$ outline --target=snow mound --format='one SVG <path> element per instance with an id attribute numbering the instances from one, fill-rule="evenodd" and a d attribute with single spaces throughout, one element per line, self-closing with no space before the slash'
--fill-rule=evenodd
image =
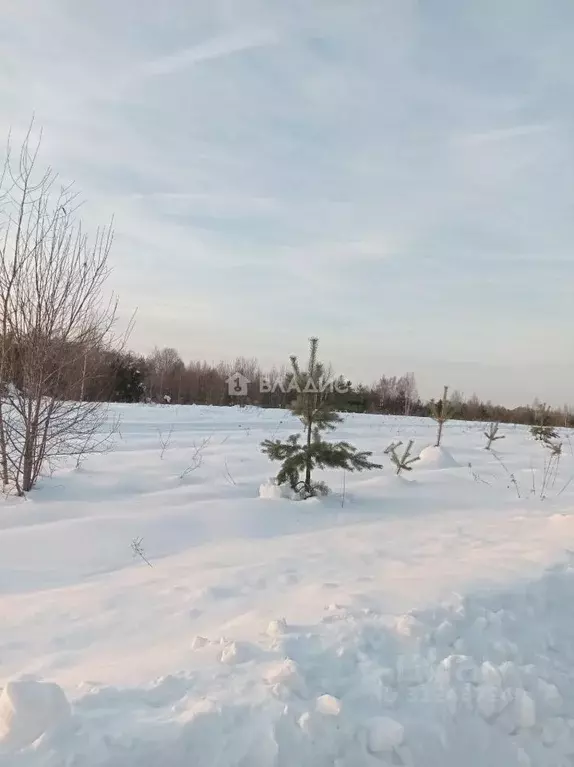
<path id="1" fill-rule="evenodd" d="M 404 735 L 404 726 L 400 723 L 389 717 L 379 716 L 381 717 L 373 717 L 368 724 L 367 729 L 368 733 L 367 737 L 368 749 L 375 754 L 392 751 L 397 748 L 403 743 Z"/>
<path id="2" fill-rule="evenodd" d="M 457 467 L 459 465 L 450 452 L 444 447 L 429 446 L 423 449 L 420 454 L 420 460 L 417 465 L 427 468 L 443 469 Z"/>
<path id="3" fill-rule="evenodd" d="M 268 481 L 260 485 L 259 492 L 259 497 L 263 499 L 273 500 L 290 499 L 294 499 L 294 494 L 290 487 L 286 485 L 278 485 L 274 479 L 269 479 Z"/>
<path id="4" fill-rule="evenodd" d="M 326 716 L 338 716 L 341 712 L 342 707 L 341 702 L 338 698 L 328 694 L 317 697 L 316 706 L 317 711 Z"/>
<path id="5" fill-rule="evenodd" d="M 253 655 L 253 651 L 249 643 L 232 641 L 233 642 L 226 642 L 220 654 L 220 661 L 225 664 L 232 665 L 244 663 L 250 660 Z"/>
<path id="6" fill-rule="evenodd" d="M 25 679 L 21 680 L 9 681 L 0 696 L 0 744 L 14 748 L 21 748 L 34 742 L 43 734 L 68 720 L 71 714 L 70 706 L 62 689 L 57 684 Z"/>
<path id="7" fill-rule="evenodd" d="M 288 630 L 288 626 L 286 620 L 282 618 L 271 620 L 267 628 L 267 635 L 271 637 L 277 637 L 285 634 Z"/>

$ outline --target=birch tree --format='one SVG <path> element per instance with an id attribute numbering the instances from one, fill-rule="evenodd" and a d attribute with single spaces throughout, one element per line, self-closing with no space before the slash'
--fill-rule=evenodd
<path id="1" fill-rule="evenodd" d="M 83 396 L 88 380 L 92 381 L 97 365 L 87 364 L 111 345 L 117 305 L 114 297 L 106 299 L 105 283 L 109 273 L 108 259 L 113 237 L 112 227 L 100 228 L 90 240 L 77 217 L 78 199 L 71 187 L 60 187 L 56 174 L 50 169 L 43 172 L 38 167 L 38 143 L 34 145 L 29 132 L 17 157 L 7 148 L 0 201 L 0 459 L 3 485 L 23 494 L 31 490 L 44 468 L 61 458 L 97 449 L 102 439 L 100 429 L 106 417 L 105 406 L 100 402 L 86 402 Z"/>

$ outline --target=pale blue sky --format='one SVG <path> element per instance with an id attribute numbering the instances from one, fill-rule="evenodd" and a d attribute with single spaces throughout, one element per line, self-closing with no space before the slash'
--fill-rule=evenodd
<path id="1" fill-rule="evenodd" d="M 127 315 L 137 305 L 139 318 L 130 343 L 138 352 L 165 345 L 177 346 L 184 358 L 218 359 L 257 355 L 264 363 L 282 362 L 290 352 L 305 352 L 307 336 L 315 333 L 336 370 L 368 381 L 381 374 L 414 370 L 425 396 L 444 385 L 511 403 L 539 397 L 558 403 L 574 399 L 574 4 L 569 0 L 424 0 L 167 0 L 163 3 L 142 0 L 0 0 L 0 131 L 20 133 L 34 111 L 44 129 L 43 156 L 84 192 L 90 225 L 116 214 L 113 283 Z"/>

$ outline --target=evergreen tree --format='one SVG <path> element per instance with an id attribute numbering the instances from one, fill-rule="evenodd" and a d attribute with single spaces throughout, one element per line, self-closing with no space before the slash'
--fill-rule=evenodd
<path id="1" fill-rule="evenodd" d="M 300 435 L 294 434 L 285 441 L 267 439 L 262 444 L 262 451 L 275 461 L 282 461 L 282 466 L 277 476 L 278 484 L 288 484 L 303 498 L 328 493 L 328 488 L 324 483 L 311 481 L 313 468 L 340 468 L 350 471 L 359 471 L 382 467 L 369 460 L 371 453 L 359 451 L 347 442 L 328 443 L 322 439 L 321 432 L 333 430 L 342 419 L 335 411 L 329 392 L 329 375 L 323 364 L 317 360 L 318 338 L 311 338 L 309 360 L 306 372 L 302 371 L 295 356 L 291 356 L 292 373 L 290 388 L 298 393 L 291 407 L 291 412 L 300 419 L 304 429 L 304 444 L 300 443 Z M 302 472 L 305 479 L 299 479 Z"/>
<path id="2" fill-rule="evenodd" d="M 144 383 L 144 378 L 140 363 L 130 355 L 125 355 L 117 354 L 112 362 L 113 387 L 112 401 L 128 403 L 140 402 L 144 397 L 145 390 Z"/>
<path id="3" fill-rule="evenodd" d="M 558 438 L 559 435 L 557 431 L 553 426 L 549 425 L 536 425 L 531 427 L 530 431 L 535 440 L 540 441 L 546 444 L 552 440 Z"/>

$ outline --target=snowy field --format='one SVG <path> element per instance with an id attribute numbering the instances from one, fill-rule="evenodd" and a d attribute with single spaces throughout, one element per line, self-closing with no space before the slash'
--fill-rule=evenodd
<path id="1" fill-rule="evenodd" d="M 548 453 L 523 427 L 501 426 L 505 438 L 494 445 L 500 460 L 484 449 L 483 425 L 452 422 L 445 427 L 443 454 L 431 449 L 406 478 L 396 477 L 384 450 L 391 440 L 414 438 L 417 451 L 433 443 L 436 426 L 425 419 L 349 415 L 335 435 L 373 453 L 384 469 L 357 475 L 325 472 L 332 496 L 301 502 L 260 496 L 260 485 L 278 470 L 258 450 L 262 438 L 285 436 L 299 428 L 290 414 L 275 410 L 200 407 L 115 406 L 122 419 L 114 450 L 46 478 L 26 500 L 10 498 L 2 503 L 0 521 L 0 766 L 7 767 L 376 767 L 387 765 L 422 767 L 572 767 L 574 760 L 574 534 L 574 460 L 567 432 L 558 471 L 548 476 Z"/>

